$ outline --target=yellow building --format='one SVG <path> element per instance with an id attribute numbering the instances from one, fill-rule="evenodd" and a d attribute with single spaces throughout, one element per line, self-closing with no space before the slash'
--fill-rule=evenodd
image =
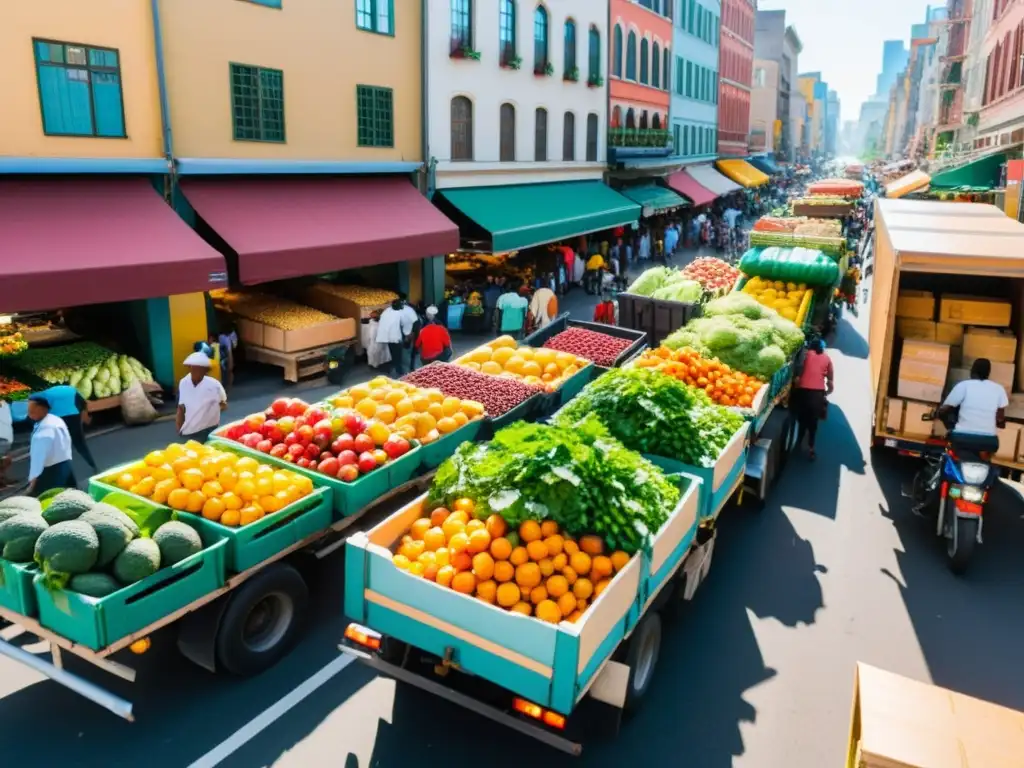
<path id="1" fill-rule="evenodd" d="M 815 87 L 819 80 L 819 75 L 798 75 L 798 87 L 800 92 L 805 98 L 807 105 L 808 140 L 807 151 L 814 156 L 823 149 L 821 138 L 822 115 L 820 115 L 820 104 L 815 98 Z"/>

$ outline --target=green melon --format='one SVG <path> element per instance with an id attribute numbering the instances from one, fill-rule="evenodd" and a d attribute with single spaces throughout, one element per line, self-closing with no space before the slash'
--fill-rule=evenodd
<path id="1" fill-rule="evenodd" d="M 178 521 L 170 521 L 161 526 L 153 535 L 153 539 L 158 545 L 161 557 L 161 567 L 168 567 L 196 554 L 202 550 L 203 546 L 202 541 L 197 531 L 188 524 Z"/>
<path id="2" fill-rule="evenodd" d="M 124 549 L 133 537 L 131 531 L 115 518 L 97 509 L 87 511 L 77 520 L 91 525 L 96 532 L 100 543 L 100 548 L 95 567 L 100 568 L 104 567 L 113 561 Z"/>
<path id="3" fill-rule="evenodd" d="M 151 539 L 140 538 L 130 542 L 114 561 L 113 568 L 114 575 L 122 584 L 127 585 L 133 584 L 153 574 L 159 570 L 161 564 L 160 549 L 156 542 Z"/>
<path id="4" fill-rule="evenodd" d="M 23 512 L 31 512 L 37 514 L 41 514 L 42 510 L 39 502 L 36 498 L 24 496 L 14 496 L 0 501 L 0 523 L 9 518 Z"/>
<path id="5" fill-rule="evenodd" d="M 96 504 L 87 493 L 74 489 L 67 489 L 53 497 L 48 506 L 43 512 L 43 516 L 50 525 L 76 519 L 82 514 L 92 508 Z"/>
<path id="6" fill-rule="evenodd" d="M 45 572 L 76 574 L 86 573 L 93 568 L 99 555 L 100 548 L 98 535 L 91 525 L 77 520 L 72 520 L 56 524 L 43 531 L 36 541 L 34 559 Z"/>
<path id="7" fill-rule="evenodd" d="M 39 515 L 34 512 L 23 512 L 0 522 L 0 556 L 11 562 L 24 563 L 32 561 L 37 540 L 48 528 L 45 520 Z"/>
<path id="8" fill-rule="evenodd" d="M 110 575 L 105 573 L 86 573 L 73 576 L 67 588 L 70 591 L 96 598 L 103 598 L 121 589 L 122 585 Z"/>
<path id="9" fill-rule="evenodd" d="M 120 509 L 112 505 L 102 502 L 97 502 L 86 514 L 90 515 L 99 514 L 112 518 L 129 530 L 133 538 L 140 537 L 140 529 L 134 520 L 126 513 Z"/>

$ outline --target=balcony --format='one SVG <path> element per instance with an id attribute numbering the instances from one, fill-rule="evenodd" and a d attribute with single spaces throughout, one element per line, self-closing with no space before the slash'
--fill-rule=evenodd
<path id="1" fill-rule="evenodd" d="M 946 63 L 939 85 L 940 89 L 955 89 L 961 87 L 963 80 L 963 63 L 959 61 Z"/>
<path id="2" fill-rule="evenodd" d="M 615 162 L 619 160 L 630 158 L 646 158 L 668 157 L 674 151 L 671 131 L 660 129 L 611 127 L 608 133 L 608 141 L 610 161 Z"/>
<path id="3" fill-rule="evenodd" d="M 938 125 L 940 129 L 949 129 L 961 126 L 964 118 L 963 111 L 963 90 L 957 90 L 955 91 L 946 91 L 941 94 L 938 116 Z"/>

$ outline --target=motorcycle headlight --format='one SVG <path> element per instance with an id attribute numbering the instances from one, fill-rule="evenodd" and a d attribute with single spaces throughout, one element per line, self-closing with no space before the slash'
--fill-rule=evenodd
<path id="1" fill-rule="evenodd" d="M 986 482 L 989 474 L 990 468 L 987 464 L 975 462 L 966 462 L 961 465 L 961 472 L 966 484 L 982 484 Z"/>
<path id="2" fill-rule="evenodd" d="M 963 486 L 961 492 L 961 498 L 967 502 L 979 503 L 983 501 L 984 497 L 984 491 L 980 488 L 976 486 Z"/>

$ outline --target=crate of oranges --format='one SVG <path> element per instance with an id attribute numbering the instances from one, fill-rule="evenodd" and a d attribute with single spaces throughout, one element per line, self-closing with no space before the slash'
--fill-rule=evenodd
<path id="1" fill-rule="evenodd" d="M 637 367 L 649 368 L 674 377 L 693 387 L 704 390 L 712 400 L 719 405 L 750 409 L 756 409 L 765 391 L 765 383 L 759 379 L 734 369 L 716 359 L 707 359 L 691 348 L 683 347 L 675 351 L 663 346 L 655 349 L 646 350 L 634 363 Z"/>
<path id="2" fill-rule="evenodd" d="M 227 443 L 202 444 L 189 441 L 150 452 L 142 460 L 121 466 L 90 479 L 90 491 L 127 493 L 170 508 L 175 514 L 215 540 L 227 540 L 227 563 L 229 570 L 240 573 L 313 534 L 330 526 L 332 519 L 332 501 L 330 488 L 318 487 L 307 477 L 260 460 Z"/>
<path id="3" fill-rule="evenodd" d="M 571 353 L 540 347 L 519 346 L 513 337 L 505 335 L 492 340 L 457 359 L 456 364 L 485 374 L 515 378 L 530 386 L 535 386 L 549 393 L 562 392 L 562 399 L 566 401 L 577 393 L 589 380 L 593 370 L 593 362 Z"/>

